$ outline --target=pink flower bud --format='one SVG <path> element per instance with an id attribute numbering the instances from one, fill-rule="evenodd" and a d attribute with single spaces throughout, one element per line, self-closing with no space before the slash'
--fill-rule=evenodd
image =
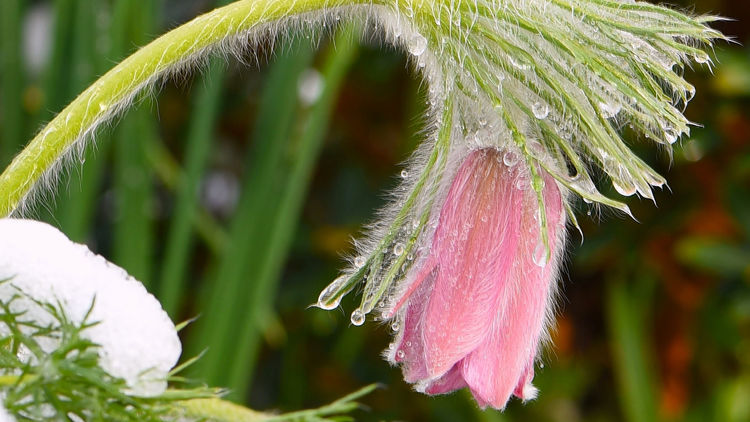
<path id="1" fill-rule="evenodd" d="M 481 407 L 504 408 L 512 394 L 526 400 L 535 398 L 537 391 L 531 383 L 539 345 L 552 316 L 553 292 L 565 235 L 565 211 L 562 193 L 551 176 L 540 169 L 544 185 L 542 189 L 549 243 L 548 249 L 541 234 L 540 209 L 537 194 L 531 185 L 529 168 L 514 157 L 511 151 L 486 148 L 470 152 L 459 168 L 440 210 L 439 220 L 428 251 L 407 275 L 406 288 L 389 314 L 396 317 L 402 329 L 387 357 L 391 362 L 401 364 L 406 382 L 416 383 L 416 388 L 428 394 L 442 394 L 468 387 Z"/>

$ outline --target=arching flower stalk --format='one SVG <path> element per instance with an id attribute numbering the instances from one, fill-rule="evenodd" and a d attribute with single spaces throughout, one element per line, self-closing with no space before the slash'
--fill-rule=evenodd
<path id="1" fill-rule="evenodd" d="M 666 180 L 630 150 L 619 133 L 626 126 L 669 151 L 680 136 L 689 134 L 689 123 L 680 110 L 694 96 L 694 88 L 681 77 L 686 63 L 712 64 L 706 49 L 723 36 L 705 25 L 715 17 L 691 17 L 671 9 L 642 2 L 602 0 L 498 0 L 448 1 L 396 0 L 388 7 L 376 9 L 393 43 L 404 45 L 428 81 L 433 131 L 402 174 L 405 180 L 365 240 L 356 242 L 357 253 L 348 269 L 321 293 L 317 305 L 324 309 L 336 308 L 345 294 L 354 289 L 362 290 L 361 304 L 350 314 L 353 325 L 361 325 L 370 311 L 391 325 L 398 338 L 385 353 L 388 360 L 403 367 L 405 379 L 427 394 L 440 394 L 468 386 L 481 406 L 503 408 L 512 393 L 525 400 L 536 396 L 532 383 L 535 357 L 551 320 L 554 288 L 563 245 L 565 216 L 577 227 L 576 219 L 566 198 L 575 193 L 589 203 L 603 204 L 630 215 L 627 204 L 600 194 L 589 172 L 598 167 L 621 195 L 653 199 L 652 187 L 662 187 Z"/>

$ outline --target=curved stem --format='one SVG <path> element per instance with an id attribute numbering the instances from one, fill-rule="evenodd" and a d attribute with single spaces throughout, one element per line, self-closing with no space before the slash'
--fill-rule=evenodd
<path id="1" fill-rule="evenodd" d="M 261 25 L 297 15 L 336 7 L 372 4 L 378 0 L 241 0 L 200 16 L 160 37 L 139 50 L 108 72 L 81 94 L 48 124 L 43 128 L 0 176 L 0 218 L 12 213 L 40 180 L 77 142 L 93 132 L 99 124 L 116 115 L 143 89 L 165 74 L 196 64 L 196 59 L 222 42 L 244 34 Z"/>

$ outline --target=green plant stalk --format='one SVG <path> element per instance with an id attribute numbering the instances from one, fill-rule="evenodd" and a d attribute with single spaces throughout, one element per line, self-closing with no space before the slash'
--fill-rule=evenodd
<path id="1" fill-rule="evenodd" d="M 325 59 L 321 73 L 325 85 L 320 97 L 302 118 L 290 145 L 293 160 L 290 164 L 288 178 L 270 228 L 268 242 L 265 246 L 265 257 L 249 279 L 255 281 L 250 284 L 250 311 L 244 313 L 243 324 L 240 329 L 242 334 L 233 351 L 232 368 L 228 386 L 237 397 L 244 397 L 248 389 L 258 350 L 260 337 L 258 330 L 268 318 L 277 293 L 277 285 L 292 242 L 314 167 L 320 152 L 337 95 L 347 71 L 355 59 L 358 48 L 355 25 L 348 25 L 339 31 Z"/>
<path id="2" fill-rule="evenodd" d="M 98 125 L 113 117 L 141 90 L 161 76 L 189 66 L 196 58 L 221 42 L 242 34 L 260 25 L 298 14 L 340 6 L 372 4 L 372 0 L 242 0 L 203 15 L 167 33 L 136 52 L 107 73 L 87 89 L 49 123 L 12 162 L 0 177 L 0 216 L 7 216 L 17 208 L 40 180 L 77 141 L 93 134 Z"/>
<path id="3" fill-rule="evenodd" d="M 21 145 L 23 133 L 22 92 L 24 81 L 22 70 L 22 60 L 20 48 L 21 42 L 21 11 L 24 5 L 25 0 L 3 0 L 0 4 L 0 90 L 2 94 L 0 98 L 0 166 L 8 163 Z"/>

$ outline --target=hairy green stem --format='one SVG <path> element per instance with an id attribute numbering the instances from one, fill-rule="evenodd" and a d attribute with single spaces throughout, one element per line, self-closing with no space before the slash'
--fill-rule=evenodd
<path id="1" fill-rule="evenodd" d="M 122 108 L 141 90 L 161 76 L 197 61 L 196 58 L 224 41 L 243 34 L 261 25 L 299 14 L 336 7 L 372 4 L 372 0 L 241 0 L 203 15 L 169 32 L 142 48 L 108 72 L 79 96 L 48 124 L 13 161 L 0 177 L 0 218 L 12 213 L 40 180 L 78 140 L 92 133 L 98 125 L 115 115 Z"/>

